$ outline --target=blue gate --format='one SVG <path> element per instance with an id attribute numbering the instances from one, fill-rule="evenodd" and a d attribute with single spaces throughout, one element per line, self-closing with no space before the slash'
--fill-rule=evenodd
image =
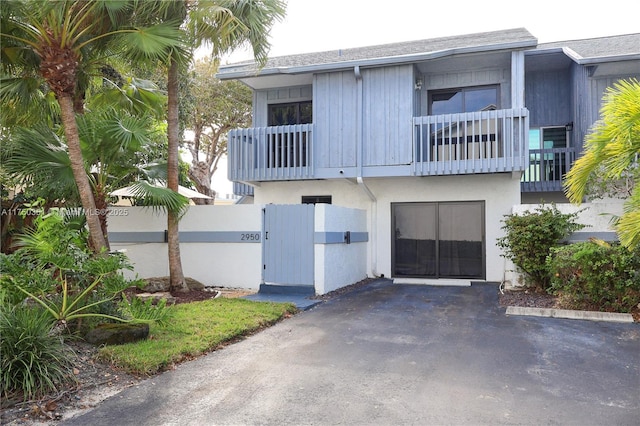
<path id="1" fill-rule="evenodd" d="M 315 206 L 311 204 L 289 205 L 275 205 L 269 204 L 263 210 L 263 243 L 262 247 L 263 271 L 263 283 L 277 285 L 314 286 L 314 218 Z"/>

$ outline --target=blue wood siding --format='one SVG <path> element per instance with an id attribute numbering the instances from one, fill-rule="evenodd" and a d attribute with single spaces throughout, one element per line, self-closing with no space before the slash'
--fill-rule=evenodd
<path id="1" fill-rule="evenodd" d="M 595 118 L 592 118 L 591 112 L 591 107 L 589 104 L 589 97 L 587 94 L 589 90 L 589 84 L 588 69 L 582 65 L 572 64 L 571 70 L 573 93 L 572 92 L 573 114 L 572 121 L 574 124 L 573 131 L 569 134 L 571 146 L 576 148 L 576 154 L 579 155 L 584 145 L 584 138 Z"/>
<path id="2" fill-rule="evenodd" d="M 314 81 L 313 112 L 313 120 L 316 131 L 314 138 L 314 145 L 317 168 L 332 168 L 355 167 L 357 155 L 356 127 L 357 85 L 353 71 L 343 72 L 316 74 Z"/>
<path id="3" fill-rule="evenodd" d="M 362 70 L 363 84 L 363 166 L 372 166 L 409 164 L 412 160 L 411 139 L 412 141 L 412 123 L 414 98 L 413 69 L 411 65 Z"/>
<path id="4" fill-rule="evenodd" d="M 532 72 L 527 73 L 525 81 L 525 104 L 530 112 L 530 127 L 534 128 L 538 127 L 563 125 L 569 122 L 573 121 L 572 102 L 572 86 L 570 77 L 570 73 L 568 69 L 560 69 L 556 70 Z"/>
<path id="5" fill-rule="evenodd" d="M 584 139 L 589 132 L 594 123 L 600 118 L 600 109 L 602 105 L 602 101 L 608 87 L 612 87 L 618 80 L 633 78 L 640 79 L 640 72 L 633 74 L 623 73 L 612 75 L 593 77 L 589 77 L 590 68 L 575 63 L 572 67 L 572 82 L 573 94 L 572 101 L 575 106 L 573 119 L 574 125 L 574 129 L 572 133 L 572 142 L 575 147 L 580 148 L 579 153 L 584 144 Z"/>
<path id="6" fill-rule="evenodd" d="M 627 74 L 612 76 L 593 78 L 591 90 L 592 96 L 590 106 L 591 104 L 591 114 L 594 120 L 593 121 L 597 120 L 599 117 L 599 111 L 602 105 L 602 101 L 608 87 L 612 87 L 617 81 L 625 79 L 634 78 L 640 80 L 640 71 L 636 74 Z"/>

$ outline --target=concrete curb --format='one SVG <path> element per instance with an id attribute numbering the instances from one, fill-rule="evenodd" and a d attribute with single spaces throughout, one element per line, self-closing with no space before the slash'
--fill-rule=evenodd
<path id="1" fill-rule="evenodd" d="M 442 286 L 446 286 L 467 287 L 471 286 L 471 280 L 447 279 L 432 279 L 410 278 L 393 278 L 393 284 L 404 284 L 419 285 Z"/>
<path id="2" fill-rule="evenodd" d="M 524 307 L 512 306 L 508 306 L 506 310 L 506 315 L 518 315 L 527 316 L 548 317 L 570 319 L 575 319 L 597 321 L 603 321 L 623 323 L 634 323 L 632 314 L 620 313 L 614 313 L 594 311 L 564 310 L 566 309 L 544 308 Z"/>

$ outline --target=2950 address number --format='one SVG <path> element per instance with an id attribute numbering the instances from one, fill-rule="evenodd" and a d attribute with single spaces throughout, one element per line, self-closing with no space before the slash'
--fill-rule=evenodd
<path id="1" fill-rule="evenodd" d="M 242 233 L 241 236 L 241 241 L 260 241 L 260 233 Z"/>

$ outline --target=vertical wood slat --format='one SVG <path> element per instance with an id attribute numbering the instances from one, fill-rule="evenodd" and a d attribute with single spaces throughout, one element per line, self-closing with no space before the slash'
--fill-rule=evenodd
<path id="1" fill-rule="evenodd" d="M 565 173 L 567 173 L 575 161 L 578 149 L 573 147 L 571 148 L 562 148 L 532 149 L 529 153 L 531 161 L 529 167 L 524 171 L 521 183 L 522 192 L 558 191 L 562 191 L 562 180 Z"/>
<path id="2" fill-rule="evenodd" d="M 313 141 L 313 124 L 308 124 L 297 125 L 277 126 L 230 130 L 228 137 L 229 179 L 233 181 L 246 181 L 277 180 L 297 178 L 312 178 L 314 169 L 312 161 Z"/>
<path id="3" fill-rule="evenodd" d="M 528 161 L 525 157 L 527 152 L 528 112 L 525 108 L 482 111 L 435 116 L 413 117 L 416 152 L 421 154 L 414 157 L 415 165 L 413 169 L 417 175 L 435 175 L 506 172 L 524 170 Z"/>

